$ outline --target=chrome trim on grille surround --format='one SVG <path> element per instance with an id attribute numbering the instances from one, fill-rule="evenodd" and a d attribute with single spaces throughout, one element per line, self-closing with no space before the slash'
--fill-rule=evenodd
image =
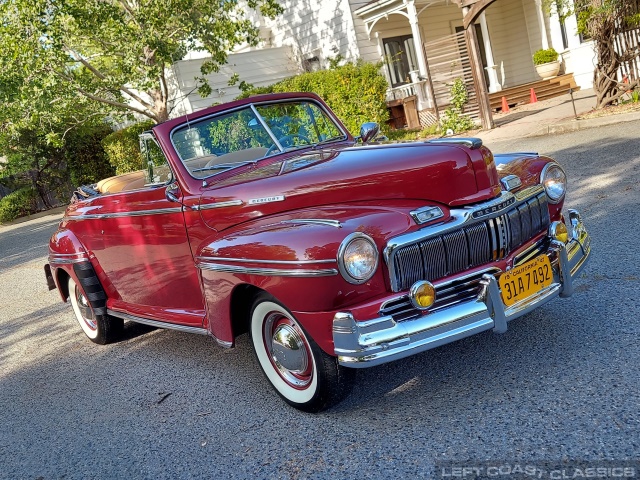
<path id="1" fill-rule="evenodd" d="M 396 272 L 396 255 L 401 251 L 405 251 L 409 248 L 418 250 L 412 254 L 419 257 L 420 243 L 425 244 L 429 242 L 429 247 L 440 251 L 439 257 L 447 254 L 444 249 L 444 244 L 438 246 L 438 239 L 446 239 L 449 245 L 454 245 L 458 249 L 462 249 L 467 241 L 464 237 L 468 235 L 477 236 L 477 241 L 483 241 L 484 229 L 483 225 L 488 225 L 491 245 L 500 259 L 509 252 L 513 243 L 520 244 L 529 238 L 520 238 L 524 232 L 509 228 L 506 222 L 510 212 L 518 211 L 524 205 L 539 205 L 538 198 L 545 191 L 541 184 L 525 189 L 526 196 L 519 192 L 517 196 L 509 192 L 502 192 L 500 196 L 488 202 L 470 207 L 451 209 L 450 213 L 451 217 L 449 221 L 422 228 L 416 231 L 401 235 L 389 240 L 383 252 L 384 261 L 387 265 L 392 291 L 396 292 L 406 289 L 409 285 L 403 285 Z M 460 263 L 465 260 L 459 252 L 455 252 L 447 258 Z M 450 274 L 466 269 L 469 265 L 455 264 L 450 270 Z M 478 258 L 478 265 L 489 262 Z M 435 282 L 439 276 L 433 278 L 423 278 Z M 542 223 L 543 219 L 538 215 L 534 216 Z M 482 248 L 476 255 L 484 254 Z M 485 215 L 486 210 L 491 210 L 491 214 Z M 533 225 L 528 224 L 527 228 L 533 229 Z M 478 212 L 482 213 L 478 219 Z"/>

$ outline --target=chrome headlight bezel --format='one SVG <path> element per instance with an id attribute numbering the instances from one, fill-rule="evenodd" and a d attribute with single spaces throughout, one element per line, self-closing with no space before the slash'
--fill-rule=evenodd
<path id="1" fill-rule="evenodd" d="M 371 279 L 377 270 L 379 263 L 379 251 L 373 239 L 367 235 L 361 232 L 354 232 L 349 235 L 342 241 L 338 250 L 337 257 L 338 270 L 344 279 L 351 284 L 362 284 Z M 364 275 L 358 275 L 351 266 L 348 257 L 351 247 L 356 244 L 366 245 L 370 249 L 369 256 L 373 261 L 372 266 Z"/>
<path id="2" fill-rule="evenodd" d="M 540 182 L 543 186 L 549 202 L 553 204 L 557 204 L 563 200 L 566 194 L 567 188 L 567 177 L 565 171 L 558 163 L 550 162 L 544 166 L 540 174 Z M 561 193 L 555 192 L 553 188 L 546 183 L 550 178 L 550 173 L 558 170 L 562 175 L 563 179 L 562 184 L 562 189 Z M 554 183 L 553 187 L 557 187 L 558 183 Z"/>

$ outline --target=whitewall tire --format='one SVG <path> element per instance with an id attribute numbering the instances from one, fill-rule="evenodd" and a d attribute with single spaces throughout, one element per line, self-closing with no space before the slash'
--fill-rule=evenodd
<path id="1" fill-rule="evenodd" d="M 82 288 L 69 276 L 68 283 L 68 288 L 70 301 L 77 321 L 88 338 L 93 342 L 99 344 L 105 344 L 110 343 L 120 337 L 123 327 L 123 320 L 105 315 L 96 315 L 93 310 Z"/>
<path id="2" fill-rule="evenodd" d="M 354 371 L 338 365 L 336 358 L 328 355 L 308 336 L 293 315 L 283 306 L 268 294 L 262 293 L 256 297 L 251 309 L 250 322 L 250 335 L 257 359 L 265 375 L 278 394 L 288 403 L 298 409 L 309 412 L 318 412 L 339 402 L 351 389 Z"/>

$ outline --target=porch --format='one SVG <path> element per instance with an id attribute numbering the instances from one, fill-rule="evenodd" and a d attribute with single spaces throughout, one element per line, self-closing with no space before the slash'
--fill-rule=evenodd
<path id="1" fill-rule="evenodd" d="M 437 122 L 440 114 L 450 103 L 449 89 L 456 78 L 463 78 L 470 98 L 464 112 L 481 121 L 486 129 L 493 127 L 490 111 L 495 108 L 495 97 L 501 102 L 501 92 L 508 92 L 516 103 L 522 101 L 522 88 L 527 88 L 527 99 L 531 83 L 540 89 L 544 98 L 567 93 L 569 86 L 578 86 L 564 78 L 560 79 L 554 87 L 540 84 L 532 59 L 533 53 L 538 49 L 550 47 L 561 25 L 554 25 L 555 19 L 544 14 L 539 0 L 377 0 L 354 11 L 364 22 L 368 37 L 376 42 L 379 56 L 384 62 L 384 72 L 390 84 L 387 100 L 392 111 L 402 105 L 407 120 L 405 124 L 413 127 L 426 126 Z M 415 105 L 416 113 L 409 113 L 407 105 Z"/>

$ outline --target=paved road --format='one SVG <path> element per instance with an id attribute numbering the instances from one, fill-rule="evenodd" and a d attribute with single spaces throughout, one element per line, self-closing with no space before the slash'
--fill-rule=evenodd
<path id="1" fill-rule="evenodd" d="M 0 478 L 287 478 L 387 478 L 424 477 L 443 461 L 465 466 L 481 460 L 538 465 L 551 460 L 640 459 L 639 311 L 638 205 L 640 201 L 640 155 L 639 122 L 553 137 L 543 137 L 490 145 L 496 152 L 537 150 L 555 156 L 565 165 L 572 184 L 568 204 L 581 210 L 593 236 L 594 256 L 573 298 L 556 301 L 514 322 L 503 336 L 488 332 L 396 363 L 359 372 L 353 395 L 333 410 L 315 416 L 294 411 L 278 399 L 263 379 L 245 337 L 234 350 L 224 351 L 209 338 L 127 325 L 127 339 L 105 348 L 91 344 L 76 326 L 69 307 L 61 303 L 56 293 L 47 291 L 42 271 L 47 240 L 58 222 L 55 215 L 0 229 Z"/>

